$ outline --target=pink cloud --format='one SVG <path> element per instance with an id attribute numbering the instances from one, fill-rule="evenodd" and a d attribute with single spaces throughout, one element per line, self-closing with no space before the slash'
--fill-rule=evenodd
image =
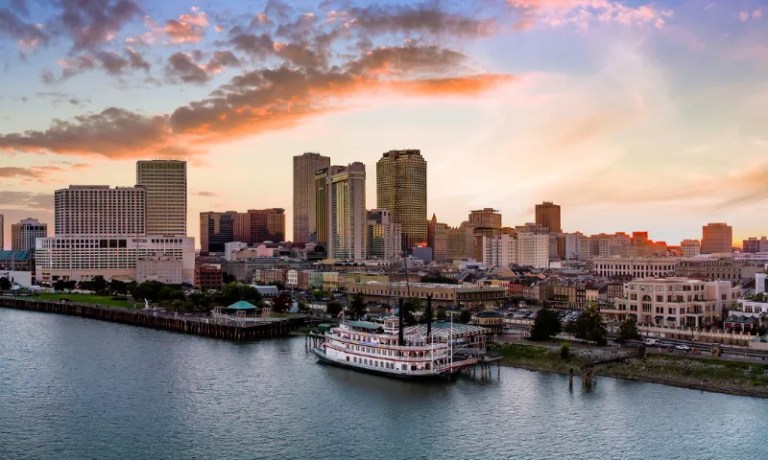
<path id="1" fill-rule="evenodd" d="M 168 37 L 172 43 L 195 43 L 201 40 L 209 23 L 207 16 L 205 12 L 200 12 L 198 8 L 194 7 L 192 14 L 183 14 L 177 19 L 173 19 L 166 21 L 163 31 Z"/>
<path id="2" fill-rule="evenodd" d="M 593 23 L 614 24 L 625 26 L 649 26 L 657 28 L 663 28 L 667 20 L 673 16 L 673 12 L 668 9 L 660 9 L 651 4 L 646 4 L 635 7 L 626 5 L 620 2 L 608 0 L 507 0 L 507 3 L 520 14 L 516 25 L 517 29 L 528 29 L 534 27 L 537 23 L 555 27 L 571 25 L 583 30 L 588 29 Z"/>

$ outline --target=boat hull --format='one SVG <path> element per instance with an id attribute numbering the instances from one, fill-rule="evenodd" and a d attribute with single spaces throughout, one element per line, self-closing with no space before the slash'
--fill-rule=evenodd
<path id="1" fill-rule="evenodd" d="M 381 370 L 371 368 L 361 367 L 337 361 L 328 357 L 322 349 L 314 348 L 312 351 L 318 358 L 321 363 L 332 365 L 337 367 L 375 375 L 383 376 L 395 379 L 415 381 L 447 381 L 455 379 L 457 373 L 449 374 L 450 373 L 432 374 L 404 374 L 388 372 Z"/>

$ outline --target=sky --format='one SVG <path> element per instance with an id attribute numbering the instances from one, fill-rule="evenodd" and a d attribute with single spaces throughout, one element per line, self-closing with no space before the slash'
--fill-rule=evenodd
<path id="1" fill-rule="evenodd" d="M 491 207 L 501 210 L 504 226 L 534 221 L 534 204 L 547 200 L 562 205 L 563 231 L 584 233 L 648 231 L 652 239 L 677 244 L 685 238 L 700 238 L 702 224 L 725 221 L 734 227 L 734 240 L 768 234 L 768 13 L 767 1 L 731 0 L 709 1 L 517 0 L 443 1 L 215 1 L 200 2 L 125 0 L 0 0 L 0 214 L 5 214 L 5 246 L 10 247 L 10 224 L 29 216 L 53 223 L 53 191 L 73 184 L 134 185 L 137 159 L 168 158 L 188 160 L 189 235 L 199 238 L 199 212 L 285 207 L 288 237 L 292 232 L 292 156 L 317 151 L 341 165 L 360 160 L 367 165 L 367 207 L 375 208 L 375 162 L 389 149 L 418 148 L 428 163 L 428 214 L 450 225 L 460 225 L 471 209 Z"/>

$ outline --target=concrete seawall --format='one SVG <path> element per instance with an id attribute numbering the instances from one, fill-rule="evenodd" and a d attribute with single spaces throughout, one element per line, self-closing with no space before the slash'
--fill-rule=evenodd
<path id="1" fill-rule="evenodd" d="M 178 316 L 173 314 L 155 311 L 133 310 L 100 306 L 88 304 L 56 302 L 4 297 L 0 297 L 0 307 L 39 312 L 67 315 L 170 331 L 228 340 L 243 341 L 277 337 L 288 337 L 291 331 L 296 329 L 305 323 L 307 317 L 299 316 L 255 324 L 245 325 L 215 323 L 209 318 Z"/>

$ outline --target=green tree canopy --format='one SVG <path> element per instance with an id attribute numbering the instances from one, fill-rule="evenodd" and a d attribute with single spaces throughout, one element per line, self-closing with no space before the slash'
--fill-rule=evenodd
<path id="1" fill-rule="evenodd" d="M 576 337 L 595 342 L 602 347 L 607 344 L 605 325 L 599 312 L 595 306 L 591 306 L 582 313 L 576 322 L 575 327 L 575 333 Z"/>
<path id="2" fill-rule="evenodd" d="M 5 291 L 9 290 L 12 286 L 10 280 L 6 277 L 0 277 L 0 291 Z"/>
<path id="3" fill-rule="evenodd" d="M 637 328 L 636 320 L 633 316 L 629 316 L 627 319 L 620 324 L 618 338 L 623 341 L 630 340 L 637 340 L 641 338 Z"/>
<path id="4" fill-rule="evenodd" d="M 530 339 L 536 341 L 541 341 L 546 340 L 560 333 L 561 327 L 557 314 L 553 311 L 547 308 L 542 308 L 538 313 L 532 327 Z"/>
<path id="5" fill-rule="evenodd" d="M 277 296 L 273 298 L 272 303 L 272 309 L 277 313 L 284 313 L 288 311 L 292 305 L 293 300 L 289 292 L 283 291 Z"/>
<path id="6" fill-rule="evenodd" d="M 470 311 L 466 309 L 462 309 L 459 314 L 458 320 L 456 320 L 460 323 L 466 324 L 470 322 L 472 317 L 472 315 Z"/>
<path id="7" fill-rule="evenodd" d="M 342 304 L 338 302 L 334 301 L 332 301 L 327 303 L 326 308 L 326 313 L 333 317 L 337 317 L 341 312 L 343 308 Z"/>
<path id="8" fill-rule="evenodd" d="M 366 304 L 363 295 L 360 293 L 358 293 L 353 296 L 353 298 L 349 308 L 351 316 L 356 319 L 360 319 L 366 314 L 367 310 Z"/>

